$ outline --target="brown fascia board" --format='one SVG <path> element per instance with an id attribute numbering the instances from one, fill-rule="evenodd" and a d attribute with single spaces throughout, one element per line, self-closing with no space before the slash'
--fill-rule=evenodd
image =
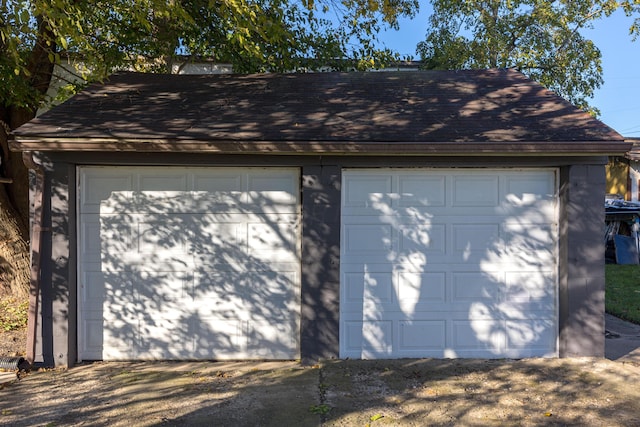
<path id="1" fill-rule="evenodd" d="M 13 151 L 63 152 L 67 151 L 116 152 L 179 152 L 190 153 L 300 155 L 338 154 L 347 155 L 403 155 L 412 156 L 427 155 L 431 156 L 462 155 L 470 156 L 497 155 L 511 156 L 515 155 L 588 156 L 598 155 L 621 156 L 628 152 L 632 146 L 630 142 L 622 140 L 604 141 L 551 141 L 449 142 L 330 141 L 251 141 L 221 140 L 211 141 L 146 139 L 89 139 L 16 137 L 9 144 Z"/>

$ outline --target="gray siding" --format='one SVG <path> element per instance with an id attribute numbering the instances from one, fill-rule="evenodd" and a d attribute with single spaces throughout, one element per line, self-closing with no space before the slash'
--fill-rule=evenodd
<path id="1" fill-rule="evenodd" d="M 57 163 L 54 168 L 46 168 L 45 185 L 43 201 L 43 215 L 40 290 L 40 302 L 39 306 L 41 315 L 37 326 L 36 361 L 41 361 L 47 366 L 72 366 L 76 359 L 76 322 L 77 312 L 76 267 L 75 255 L 76 251 L 75 202 L 75 166 L 64 163 Z"/>
<path id="2" fill-rule="evenodd" d="M 561 357 L 585 356 L 604 357 L 604 295 L 605 291 L 603 229 L 604 215 L 605 168 L 597 163 L 592 165 L 573 165 L 561 169 L 560 197 L 561 201 L 560 233 L 560 251 L 559 328 L 559 353 Z"/>
<path id="3" fill-rule="evenodd" d="M 312 362 L 322 358 L 334 358 L 339 356 L 339 306 L 340 284 L 339 278 L 340 234 L 340 191 L 341 171 L 338 166 L 307 166 L 302 168 L 302 225 L 303 229 L 302 246 L 302 302 L 301 325 L 301 358 L 303 362 Z"/>
<path id="4" fill-rule="evenodd" d="M 559 356 L 602 356 L 604 352 L 604 249 L 602 243 L 603 205 L 605 181 L 605 157 L 547 158 L 471 157 L 467 158 L 405 157 L 233 156 L 165 154 L 103 153 L 68 153 L 39 156 L 39 161 L 47 165 L 45 200 L 45 232 L 43 237 L 41 292 L 41 317 L 39 321 L 37 361 L 49 366 L 72 366 L 76 361 L 76 323 L 77 301 L 76 266 L 75 167 L 80 164 L 238 166 L 297 166 L 301 168 L 302 213 L 301 358 L 306 362 L 338 356 L 339 295 L 340 203 L 341 169 L 347 167 L 560 167 L 559 318 Z"/>

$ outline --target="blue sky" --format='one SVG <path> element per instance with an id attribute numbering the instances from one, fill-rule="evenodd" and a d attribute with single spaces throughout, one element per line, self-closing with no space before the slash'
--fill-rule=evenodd
<path id="1" fill-rule="evenodd" d="M 632 22 L 632 18 L 628 18 L 622 13 L 617 13 L 594 24 L 594 29 L 583 31 L 583 35 L 591 39 L 602 52 L 603 72 L 604 83 L 590 102 L 600 110 L 601 114 L 599 118 L 624 136 L 629 137 L 640 137 L 640 37 L 636 42 L 632 42 L 628 30 Z M 430 13 L 430 7 L 421 1 L 422 6 L 420 12 L 413 20 L 402 20 L 398 31 L 389 30 L 380 36 L 386 46 L 406 55 L 413 55 L 416 59 L 415 48 L 418 42 L 424 39 L 427 27 L 427 20 Z"/>

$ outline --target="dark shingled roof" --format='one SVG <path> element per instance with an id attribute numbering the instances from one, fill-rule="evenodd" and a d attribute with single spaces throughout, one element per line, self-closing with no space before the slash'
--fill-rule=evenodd
<path id="1" fill-rule="evenodd" d="M 126 73 L 116 74 L 103 84 L 94 84 L 68 101 L 17 129 L 13 135 L 12 148 L 18 150 L 111 150 L 291 153 L 406 153 L 410 154 L 507 153 L 587 154 L 624 152 L 630 147 L 618 133 L 515 70 L 490 70 L 338 73 L 235 75 L 169 75 Z"/>

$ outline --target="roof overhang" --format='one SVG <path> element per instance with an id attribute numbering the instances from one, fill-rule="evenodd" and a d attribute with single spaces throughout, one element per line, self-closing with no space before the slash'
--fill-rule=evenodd
<path id="1" fill-rule="evenodd" d="M 224 140 L 206 141 L 184 140 L 142 139 L 87 139 L 15 137 L 10 144 L 11 149 L 15 151 L 67 152 L 74 151 L 107 152 L 167 152 L 233 154 L 294 155 L 373 155 L 440 156 L 463 155 L 469 156 L 490 155 L 532 155 L 565 156 L 622 155 L 631 149 L 632 144 L 627 141 L 519 141 L 494 143 L 482 142 L 444 142 L 340 141 L 246 141 Z"/>

